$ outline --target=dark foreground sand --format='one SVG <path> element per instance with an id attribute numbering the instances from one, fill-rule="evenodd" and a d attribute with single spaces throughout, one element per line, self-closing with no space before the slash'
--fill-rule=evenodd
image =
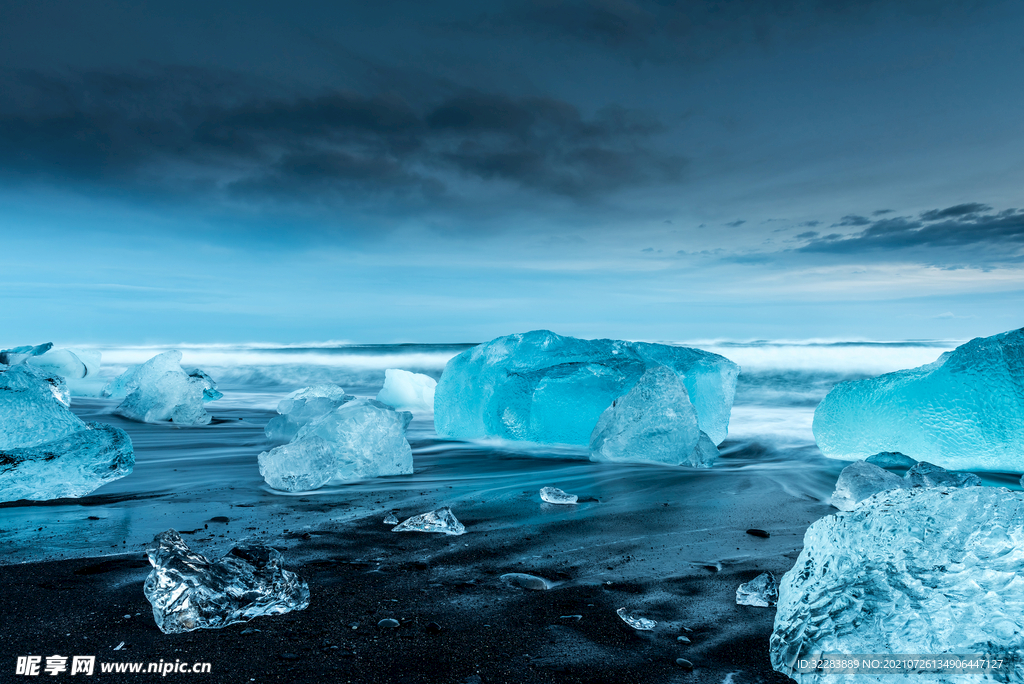
<path id="1" fill-rule="evenodd" d="M 693 543 L 656 545 L 657 530 L 679 524 L 679 517 L 693 517 L 673 502 L 618 522 L 622 529 L 612 532 L 603 516 L 552 517 L 551 523 L 487 530 L 487 507 L 464 508 L 460 517 L 470 531 L 462 536 L 391 532 L 378 513 L 318 530 L 286 534 L 285 565 L 308 581 L 312 597 L 309 609 L 218 629 L 166 636 L 157 629 L 141 587 L 150 567 L 143 554 L 0 566 L 3 601 L 0 613 L 0 681 L 58 680 L 69 676 L 14 677 L 16 657 L 22 655 L 95 655 L 100 662 L 210 662 L 211 674 L 100 674 L 84 681 L 349 682 L 623 682 L 790 682 L 771 669 L 767 650 L 775 610 L 735 605 L 735 587 L 768 569 L 779 576 L 793 565 L 807 523 L 829 511 L 822 502 L 764 493 L 775 498 L 764 519 L 719 514 L 719 525 L 686 533 Z M 529 572 L 559 583 L 545 592 L 509 586 L 498 578 L 505 572 Z M 659 622 L 654 632 L 635 632 L 615 614 L 623 606 Z M 635 536 L 635 543 L 577 544 L 640 531 L 652 534 Z M 206 530 L 185 538 L 201 553 L 213 551 Z M 698 548 L 723 550 L 706 568 L 693 560 Z M 770 528 L 770 540 L 746 535 L 746 527 Z M 386 617 L 401 621 L 397 629 L 379 629 L 376 623 Z M 677 657 L 694 663 L 692 673 L 676 663 Z"/>

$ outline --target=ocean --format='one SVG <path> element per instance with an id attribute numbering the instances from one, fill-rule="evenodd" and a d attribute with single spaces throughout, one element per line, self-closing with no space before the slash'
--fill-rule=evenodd
<path id="1" fill-rule="evenodd" d="M 111 423 L 128 431 L 135 446 L 135 472 L 75 501 L 4 504 L 0 522 L 1 564 L 141 552 L 158 532 L 173 527 L 222 552 L 244 539 L 289 546 L 297 535 L 322 526 L 391 511 L 406 517 L 444 504 L 477 520 L 477 531 L 529 526 L 551 516 L 607 518 L 599 538 L 580 541 L 588 549 L 614 546 L 624 533 L 636 544 L 645 531 L 619 530 L 615 522 L 626 514 L 664 505 L 684 503 L 693 510 L 677 526 L 649 531 L 650 539 L 669 549 L 677 537 L 712 528 L 737 515 L 756 527 L 758 512 L 785 498 L 826 505 L 843 462 L 825 459 L 816 448 L 811 428 L 814 408 L 835 383 L 927 364 L 962 342 L 955 340 L 861 341 L 802 340 L 764 341 L 699 340 L 672 342 L 721 354 L 742 366 L 727 438 L 720 446 L 721 457 L 711 470 L 589 462 L 585 448 L 483 440 L 464 442 L 437 437 L 430 414 L 416 414 L 407 434 L 414 456 L 415 474 L 364 481 L 297 494 L 276 491 L 265 484 L 257 469 L 257 454 L 271 447 L 262 432 L 281 398 L 294 390 L 317 383 L 335 383 L 356 396 L 375 397 L 383 384 L 385 368 L 399 368 L 440 378 L 447 361 L 473 344 L 197 344 L 93 347 L 102 354 L 101 382 L 170 348 L 182 351 L 184 368 L 200 367 L 215 379 L 224 397 L 206 406 L 215 421 L 207 427 L 137 424 L 110 414 L 118 400 L 73 396 L 72 409 L 85 420 Z M 551 485 L 580 496 L 594 505 L 562 507 L 539 504 L 538 489 Z M 704 546 L 688 543 L 686 563 L 727 563 L 730 556 L 710 541 Z M 632 565 L 630 573 L 658 572 L 658 557 Z M 993 485 L 1014 486 L 1008 475 L 984 474 Z"/>

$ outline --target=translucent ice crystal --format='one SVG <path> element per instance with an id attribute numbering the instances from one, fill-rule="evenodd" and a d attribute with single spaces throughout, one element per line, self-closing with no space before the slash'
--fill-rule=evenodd
<path id="1" fill-rule="evenodd" d="M 725 439 L 739 368 L 723 356 L 694 349 L 665 345 L 608 340 L 585 340 L 561 336 L 547 330 L 505 336 L 465 351 L 449 361 L 436 388 L 434 407 L 435 427 L 439 435 L 460 438 L 496 437 L 514 440 L 587 445 L 602 413 L 613 401 L 630 391 L 650 367 L 665 366 L 680 376 L 695 410 L 699 427 L 717 444 Z"/>
<path id="2" fill-rule="evenodd" d="M 113 412 L 128 419 L 150 423 L 167 421 L 184 425 L 208 424 L 211 419 L 204 406 L 204 402 L 221 395 L 210 377 L 197 369 L 188 374 L 180 367 L 181 351 L 168 351 L 154 357 L 145 363 L 128 369 L 104 390 L 105 396 L 118 397 L 123 396 L 124 400 Z"/>
<path id="3" fill-rule="evenodd" d="M 278 614 L 306 608 L 309 603 L 309 587 L 297 575 L 282 568 L 282 556 L 276 549 L 262 546 L 236 546 L 219 561 L 214 562 L 191 550 L 176 531 L 169 530 L 156 536 L 146 553 L 153 568 L 144 584 L 144 593 L 152 605 L 156 624 L 165 633 L 181 633 L 203 628 L 212 629 L 247 621 L 259 616 Z"/>
<path id="4" fill-rule="evenodd" d="M 554 504 L 575 504 L 579 501 L 577 495 L 568 494 L 559 488 L 551 487 L 545 487 L 540 490 L 540 496 L 543 501 Z"/>
<path id="5" fill-rule="evenodd" d="M 843 469 L 836 484 L 835 490 L 831 498 L 831 504 L 840 510 L 853 510 L 859 502 L 870 497 L 879 492 L 906 486 L 904 479 L 877 466 L 865 461 L 858 461 Z"/>
<path id="6" fill-rule="evenodd" d="M 412 417 L 410 413 L 396 411 L 376 400 L 350 398 L 344 404 L 301 427 L 292 442 L 259 454 L 258 461 L 261 474 L 270 486 L 284 491 L 304 491 L 318 488 L 330 482 L 340 483 L 384 476 L 409 474 L 413 472 L 412 450 L 404 434 Z"/>
<path id="7" fill-rule="evenodd" d="M 772 667 L 804 684 L 850 681 L 844 675 L 802 674 L 796 670 L 799 660 L 813 654 L 982 654 L 990 657 L 1010 654 L 1006 681 L 1022 681 L 1024 672 L 1024 493 L 993 487 L 892 489 L 853 509 L 819 519 L 806 530 L 803 549 L 794 566 L 783 578 L 770 646 Z M 919 682 L 958 681 L 943 675 L 914 675 Z M 892 681 L 885 675 L 862 675 L 856 681 Z"/>
<path id="8" fill-rule="evenodd" d="M 347 394 L 340 386 L 329 384 L 321 384 L 298 390 L 279 402 L 277 410 L 280 415 L 270 420 L 265 429 L 266 437 L 277 442 L 286 442 L 292 440 L 303 426 L 329 413 L 343 404 L 355 398 Z"/>
<path id="9" fill-rule="evenodd" d="M 950 471 L 930 463 L 922 461 L 911 467 L 904 476 L 907 486 L 940 487 L 954 487 L 981 486 L 981 479 L 973 473 L 965 473 Z"/>
<path id="10" fill-rule="evenodd" d="M 675 372 L 663 365 L 649 368 L 629 392 L 613 401 L 601 415 L 592 433 L 590 443 L 592 461 L 642 462 L 710 467 L 719 452 L 706 436 L 703 442 L 696 412 L 690 401 L 685 385 Z"/>
<path id="11" fill-rule="evenodd" d="M 745 605 L 761 607 L 770 607 L 775 606 L 778 600 L 779 593 L 777 581 L 772 573 L 765 572 L 748 582 L 740 585 L 736 592 L 736 605 Z"/>
<path id="12" fill-rule="evenodd" d="M 398 369 L 386 369 L 384 386 L 377 396 L 377 400 L 398 409 L 416 412 L 433 413 L 434 407 L 434 398 L 437 382 L 429 376 Z"/>
<path id="13" fill-rule="evenodd" d="M 134 454 L 131 440 L 122 429 L 99 423 L 83 423 L 82 429 L 52 441 L 30 447 L 7 450 L 0 449 L 0 501 L 31 500 L 46 500 L 85 496 L 106 483 L 131 474 L 134 464 Z"/>
<path id="14" fill-rule="evenodd" d="M 832 459 L 856 460 L 888 450 L 952 469 L 1024 472 L 1024 328 L 971 341 L 943 355 L 932 364 L 864 380 L 838 383 L 816 409 L 813 424 L 814 435 L 821 452 Z"/>
<path id="15" fill-rule="evenodd" d="M 653 631 L 657 625 L 656 621 L 629 613 L 624 607 L 618 609 L 616 612 L 619 617 L 631 627 L 639 631 Z"/>
<path id="16" fill-rule="evenodd" d="M 64 379 L 27 365 L 22 364 L 0 369 L 0 450 L 6 450 L 32 447 L 58 439 L 85 428 L 85 424 L 69 410 L 70 396 Z"/>
<path id="17" fill-rule="evenodd" d="M 465 526 L 457 520 L 449 507 L 444 507 L 412 517 L 393 528 L 394 532 L 408 532 L 412 531 L 423 532 L 434 532 L 452 535 L 461 535 L 465 533 Z"/>

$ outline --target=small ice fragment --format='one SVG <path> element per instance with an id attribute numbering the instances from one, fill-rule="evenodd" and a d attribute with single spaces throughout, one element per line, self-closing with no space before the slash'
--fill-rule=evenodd
<path id="1" fill-rule="evenodd" d="M 506 583 L 518 586 L 525 589 L 534 590 L 546 590 L 551 588 L 553 584 L 547 580 L 537 576 L 524 573 L 505 573 L 499 578 Z"/>
<path id="2" fill-rule="evenodd" d="M 553 487 L 545 487 L 540 490 L 540 495 L 543 501 L 553 504 L 575 504 L 578 500 L 578 496 L 569 494 L 560 489 Z"/>
<path id="3" fill-rule="evenodd" d="M 153 568 L 144 584 L 144 593 L 152 605 L 156 624 L 165 633 L 179 633 L 204 628 L 219 628 L 265 615 L 279 614 L 306 608 L 309 603 L 309 589 L 307 583 L 294 574 L 282 568 L 282 555 L 273 548 L 255 545 L 235 547 L 219 561 L 213 562 L 189 549 L 177 532 L 172 529 L 157 535 L 146 551 Z"/>
<path id="4" fill-rule="evenodd" d="M 677 636 L 677 642 L 682 643 L 688 644 L 691 643 L 691 640 L 685 636 L 679 635 L 681 636 Z"/>
<path id="5" fill-rule="evenodd" d="M 835 508 L 846 511 L 853 510 L 858 503 L 882 491 L 909 486 L 904 479 L 876 465 L 863 461 L 857 461 L 843 469 L 837 481 L 835 490 L 831 498 L 831 503 Z"/>
<path id="6" fill-rule="evenodd" d="M 657 623 L 653 620 L 628 613 L 624 607 L 617 610 L 617 615 L 631 627 L 639 631 L 652 631 L 655 627 Z"/>
<path id="7" fill-rule="evenodd" d="M 749 582 L 740 585 L 736 592 L 736 605 L 746 605 L 762 607 L 771 607 L 777 604 L 779 593 L 777 581 L 772 573 L 766 571 Z"/>
<path id="8" fill-rule="evenodd" d="M 457 520 L 448 506 L 425 513 L 411 517 L 395 527 L 392 531 L 399 532 L 417 531 L 422 532 L 436 532 L 451 535 L 461 535 L 465 533 L 465 526 Z"/>
<path id="9" fill-rule="evenodd" d="M 918 463 L 908 470 L 904 477 L 908 487 L 920 486 L 925 487 L 962 487 L 981 486 L 981 480 L 976 474 L 968 473 L 954 472 L 928 462 L 923 461 Z"/>
<path id="10" fill-rule="evenodd" d="M 125 645 L 125 644 L 124 640 L 117 645 L 111 650 L 117 651 L 121 650 Z"/>
<path id="11" fill-rule="evenodd" d="M 564 615 L 560 616 L 560 619 L 572 619 L 577 621 L 581 620 L 583 616 L 580 614 L 573 614 L 571 615 Z"/>
<path id="12" fill-rule="evenodd" d="M 419 413 L 433 413 L 434 397 L 437 382 L 429 376 L 398 369 L 385 369 L 385 383 L 375 399 L 398 410 L 407 410 Z"/>
<path id="13" fill-rule="evenodd" d="M 396 515 L 392 512 L 387 514 L 383 522 L 388 525 L 396 525 L 400 522 Z"/>
<path id="14" fill-rule="evenodd" d="M 381 629 L 392 629 L 400 627 L 400 622 L 392 618 L 386 618 L 381 620 L 377 623 L 377 627 Z"/>

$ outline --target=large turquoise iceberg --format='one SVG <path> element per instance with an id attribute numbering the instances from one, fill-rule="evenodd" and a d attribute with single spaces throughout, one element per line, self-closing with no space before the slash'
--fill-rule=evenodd
<path id="1" fill-rule="evenodd" d="M 696 413 L 699 428 L 717 445 L 726 437 L 739 367 L 724 357 L 696 349 L 670 345 L 610 340 L 585 340 L 558 335 L 549 331 L 537 331 L 501 337 L 463 352 L 449 361 L 435 390 L 434 419 L 438 435 L 464 439 L 490 437 L 546 443 L 588 445 L 599 419 L 615 400 L 629 393 L 648 370 L 663 365 L 680 377 Z"/>
<path id="2" fill-rule="evenodd" d="M 875 378 L 837 384 L 815 410 L 813 432 L 821 453 L 834 459 L 857 460 L 882 452 L 897 452 L 950 469 L 1024 472 L 1024 328 L 985 338 L 977 338 L 939 357 L 937 361 L 919 368 L 886 374 Z"/>

